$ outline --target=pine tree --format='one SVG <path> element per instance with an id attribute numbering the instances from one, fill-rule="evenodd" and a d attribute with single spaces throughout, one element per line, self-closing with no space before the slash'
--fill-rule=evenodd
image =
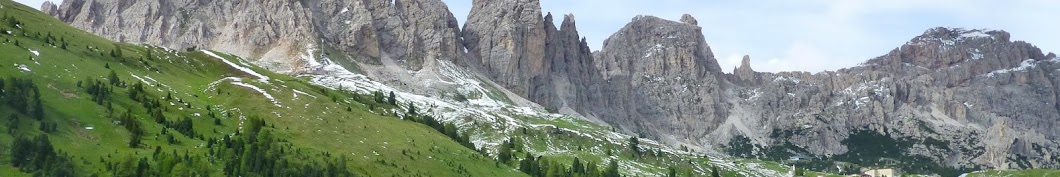
<path id="1" fill-rule="evenodd" d="M 629 140 L 628 145 L 631 151 L 633 158 L 637 158 L 641 156 L 641 152 L 639 146 L 639 139 L 636 137 L 631 137 Z"/>
<path id="2" fill-rule="evenodd" d="M 539 163 L 535 162 L 535 157 L 531 154 L 528 151 L 520 162 L 520 166 L 519 167 L 520 171 L 521 171 L 532 176 L 534 176 L 534 174 L 538 174 L 538 164 Z"/>
<path id="3" fill-rule="evenodd" d="M 388 101 L 387 99 L 388 104 L 392 105 L 397 106 L 395 93 L 392 91 L 390 91 L 389 94 Z"/>
<path id="4" fill-rule="evenodd" d="M 718 166 L 711 166 L 711 176 L 714 177 L 721 177 L 720 172 L 720 170 L 716 167 Z"/>
<path id="5" fill-rule="evenodd" d="M 609 164 L 604 173 L 604 177 L 621 177 L 618 170 L 618 165 L 617 160 L 611 160 Z"/>
<path id="6" fill-rule="evenodd" d="M 382 93 L 378 91 L 374 91 L 373 93 L 373 97 L 376 103 L 378 103 L 383 104 L 381 103 L 386 103 L 385 97 Z M 375 104 L 371 104 L 369 105 L 373 105 Z"/>
<path id="7" fill-rule="evenodd" d="M 29 86 L 30 86 L 33 93 L 32 102 L 30 114 L 37 120 L 43 120 L 44 116 L 44 106 L 42 103 L 40 96 L 41 96 L 39 90 L 34 84 L 30 83 Z"/>
<path id="8" fill-rule="evenodd" d="M 417 115 L 417 111 L 415 106 L 413 102 L 409 102 L 409 105 L 408 109 L 407 114 L 413 116 Z"/>
<path id="9" fill-rule="evenodd" d="M 8 133 L 11 134 L 18 130 L 19 122 L 19 117 L 16 115 L 18 114 L 11 114 L 9 117 L 8 121 L 9 121 L 7 126 L 8 128 Z"/>
<path id="10" fill-rule="evenodd" d="M 113 70 L 109 73 L 108 77 L 108 81 L 109 81 L 111 85 L 113 85 L 117 86 L 120 82 L 120 80 L 115 72 Z"/>
<path id="11" fill-rule="evenodd" d="M 585 175 L 585 171 L 584 167 L 578 157 L 575 157 L 573 160 L 571 169 L 572 173 Z"/>
<path id="12" fill-rule="evenodd" d="M 500 163 L 508 164 L 512 157 L 512 148 L 511 141 L 507 140 L 503 143 L 502 143 L 498 150 L 498 156 L 497 158 Z"/>

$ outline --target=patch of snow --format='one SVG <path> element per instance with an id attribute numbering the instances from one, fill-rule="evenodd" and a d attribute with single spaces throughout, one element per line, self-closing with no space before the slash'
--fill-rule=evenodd
<path id="1" fill-rule="evenodd" d="M 28 67 L 28 66 L 21 64 L 15 64 L 14 67 L 15 65 L 18 69 L 23 71 L 24 72 L 31 72 L 31 71 Z"/>
<path id="2" fill-rule="evenodd" d="M 798 84 L 802 81 L 800 79 L 785 77 L 786 76 L 781 76 L 776 78 L 775 78 L 773 82 L 786 81 L 790 81 L 796 84 Z"/>
<path id="3" fill-rule="evenodd" d="M 883 80 L 869 81 L 861 83 L 856 85 L 852 85 L 844 89 L 841 93 L 852 96 L 858 96 L 863 94 L 861 93 L 867 93 L 864 95 L 875 96 L 887 95 L 889 90 L 886 86 L 887 79 Z"/>
<path id="4" fill-rule="evenodd" d="M 644 58 L 647 58 L 652 56 L 657 52 L 663 51 L 664 47 L 662 44 L 655 44 L 655 45 L 647 50 L 645 55 Z"/>
<path id="5" fill-rule="evenodd" d="M 993 37 L 990 35 L 985 33 L 984 31 L 988 31 L 985 29 L 977 29 L 973 30 L 970 30 L 962 32 L 959 37 L 962 38 L 974 38 Z"/>
<path id="6" fill-rule="evenodd" d="M 308 45 L 304 46 L 303 50 L 298 57 L 307 63 L 307 67 L 310 68 L 319 69 L 319 68 L 324 65 L 322 63 L 318 61 L 317 57 L 315 57 L 317 51 L 316 47 L 312 44 L 306 44 Z M 322 52 L 320 56 L 323 56 Z"/>
<path id="7" fill-rule="evenodd" d="M 970 174 L 983 173 L 987 171 L 981 170 L 979 171 L 975 171 L 967 173 L 964 173 L 958 176 L 959 177 L 966 177 Z M 985 175 L 987 174 L 982 174 Z"/>
<path id="8" fill-rule="evenodd" d="M 264 83 L 268 83 L 269 78 L 252 70 L 249 68 L 236 64 L 221 57 L 210 51 L 206 50 L 200 50 L 204 53 L 210 56 L 214 57 L 235 68 L 239 70 L 259 78 L 260 81 Z"/>
<path id="9" fill-rule="evenodd" d="M 978 60 L 983 58 L 984 56 L 980 51 L 979 49 L 974 49 L 974 51 L 970 54 L 972 54 L 972 58 L 970 59 L 974 60 Z"/>
<path id="10" fill-rule="evenodd" d="M 152 85 L 153 87 L 154 83 L 147 80 L 135 74 L 132 74 L 130 71 L 130 75 L 139 80 L 145 84 L 148 85 Z"/>
<path id="11" fill-rule="evenodd" d="M 394 92 L 396 97 L 404 102 L 413 104 L 442 121 L 457 123 L 459 127 L 473 127 L 469 125 L 474 122 L 486 122 L 496 128 L 503 128 L 514 131 L 518 127 L 532 126 L 533 124 L 517 120 L 513 116 L 540 117 L 550 117 L 554 115 L 536 109 L 511 105 L 503 101 L 497 100 L 489 96 L 493 94 L 490 89 L 483 87 L 487 84 L 478 81 L 476 76 L 452 63 L 445 61 L 440 62 L 439 72 L 441 76 L 449 79 L 437 81 L 445 84 L 458 86 L 455 91 L 467 95 L 477 95 L 478 97 L 469 98 L 466 102 L 462 102 L 435 97 L 414 94 L 403 91 L 370 79 L 366 76 L 349 71 L 324 57 L 323 74 L 309 75 L 313 83 L 334 89 L 341 88 L 345 90 L 360 93 L 371 93 L 377 91 L 385 93 Z M 462 121 L 462 118 L 472 118 L 476 121 Z M 401 110 L 389 110 L 386 112 L 398 112 Z"/>
<path id="12" fill-rule="evenodd" d="M 35 50 L 30 49 L 28 50 L 36 56 L 40 56 L 40 52 Z"/>
<path id="13" fill-rule="evenodd" d="M 16 27 L 21 29 L 23 27 L 19 24 L 16 24 Z"/>
<path id="14" fill-rule="evenodd" d="M 755 90 L 751 90 L 751 96 L 749 96 L 749 97 L 744 100 L 747 101 L 753 100 L 759 97 L 762 92 L 761 92 L 757 89 L 753 89 Z"/>
<path id="15" fill-rule="evenodd" d="M 294 93 L 294 97 L 297 97 L 298 94 L 309 96 L 314 98 L 318 98 L 316 96 L 309 94 L 300 90 L 294 89 L 292 89 L 295 94 Z"/>
<path id="16" fill-rule="evenodd" d="M 339 13 L 341 14 L 349 11 L 348 7 L 344 7 Z"/>
<path id="17" fill-rule="evenodd" d="M 211 90 L 215 89 L 217 85 L 225 81 L 229 81 L 229 80 L 237 82 L 241 82 L 242 80 L 241 78 L 233 77 L 226 77 L 210 83 L 206 89 L 205 88 L 204 92 L 212 91 Z"/>
<path id="18" fill-rule="evenodd" d="M 946 49 L 951 49 L 956 43 L 961 42 L 968 39 L 989 38 L 993 39 L 992 35 L 985 33 L 992 30 L 986 29 L 972 29 L 970 30 L 962 28 L 951 28 L 949 29 L 945 29 L 953 32 L 958 34 L 957 36 L 949 37 L 930 38 L 926 37 L 920 37 L 914 40 L 910 41 L 905 44 L 910 45 L 930 45 L 936 41 L 944 45 L 939 47 Z"/>
<path id="19" fill-rule="evenodd" d="M 998 74 L 1003 74 L 1013 72 L 1025 71 L 1025 70 L 1036 67 L 1037 63 L 1035 60 L 1031 59 L 1027 59 L 1022 62 L 1019 66 L 1012 68 L 993 71 L 989 73 L 986 74 L 987 77 L 993 77 Z"/>
<path id="20" fill-rule="evenodd" d="M 283 107 L 273 96 L 265 91 L 265 90 L 253 85 L 248 84 L 240 82 L 231 82 L 231 84 L 235 85 L 249 88 L 254 90 L 262 94 L 268 99 L 272 102 L 278 107 Z"/>

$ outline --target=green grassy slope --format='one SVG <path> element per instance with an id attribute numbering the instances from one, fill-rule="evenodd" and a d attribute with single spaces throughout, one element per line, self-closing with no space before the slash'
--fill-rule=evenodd
<path id="1" fill-rule="evenodd" d="M 1060 170 L 1033 169 L 1027 170 L 994 170 L 982 171 L 965 174 L 965 177 L 1041 177 L 1060 176 Z"/>
<path id="2" fill-rule="evenodd" d="M 139 173 L 140 159 L 145 159 L 149 170 L 146 174 L 175 175 L 230 176 L 236 174 L 254 174 L 263 175 L 282 167 L 293 169 L 317 169 L 330 172 L 349 171 L 354 174 L 374 176 L 526 176 L 510 167 L 496 164 L 491 158 L 464 147 L 427 126 L 378 114 L 387 105 L 374 105 L 375 110 L 368 109 L 370 103 L 359 103 L 354 95 L 312 85 L 301 79 L 275 73 L 243 64 L 271 79 L 263 81 L 201 51 L 162 48 L 112 42 L 68 26 L 64 23 L 30 8 L 8 0 L 0 0 L 0 13 L 4 23 L 0 28 L 0 77 L 30 79 L 38 90 L 44 113 L 40 120 L 33 119 L 31 114 L 19 112 L 13 105 L 0 104 L 0 143 L 0 176 L 29 176 L 41 170 L 14 167 L 15 138 L 47 136 L 58 155 L 69 158 L 73 173 L 79 176 L 99 175 L 110 176 Z M 139 123 L 143 133 L 136 149 L 129 146 L 133 133 L 120 118 L 127 112 Z M 102 82 L 113 91 L 101 102 L 93 101 L 86 87 L 93 81 Z M 175 123 L 189 118 L 194 131 L 189 133 L 179 132 Z M 135 83 L 143 83 L 144 96 L 140 98 L 129 97 Z M 254 159 L 268 156 L 284 166 L 267 163 L 254 163 Z M 259 133 L 250 121 L 259 116 L 264 122 Z M 155 121 L 150 110 L 160 110 L 165 121 Z M 109 84 L 112 71 L 121 81 L 117 84 Z M 240 169 L 226 169 L 227 164 L 242 164 Z M 220 54 L 233 63 L 243 63 L 236 58 Z M 54 126 L 54 131 L 38 128 L 41 124 Z M 217 145 L 243 141 L 249 145 Z M 23 95 L 5 95 L 4 100 Z M 339 166 L 345 170 L 335 170 L 328 166 Z M 17 122 L 8 117 L 20 117 Z M 263 93 L 251 87 L 263 89 Z"/>

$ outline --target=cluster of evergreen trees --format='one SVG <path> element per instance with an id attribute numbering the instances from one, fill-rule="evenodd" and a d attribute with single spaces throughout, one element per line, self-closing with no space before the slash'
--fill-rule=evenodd
<path id="1" fill-rule="evenodd" d="M 37 121 L 41 131 L 45 133 L 56 131 L 56 124 L 45 122 L 44 107 L 41 98 L 41 94 L 38 88 L 31 79 L 8 77 L 0 81 L 0 101 L 4 102 L 0 106 L 10 108 L 16 111 L 8 114 L 7 131 L 14 139 L 10 147 L 11 165 L 23 171 L 32 173 L 36 176 L 72 176 L 74 173 L 72 169 L 73 165 L 68 155 L 57 153 L 51 144 L 47 134 L 37 134 L 33 139 L 26 136 L 32 134 L 32 130 L 20 130 L 21 120 L 20 115 L 27 116 Z"/>
<path id="2" fill-rule="evenodd" d="M 419 114 L 414 104 L 410 103 L 409 102 L 407 110 L 404 116 L 402 116 L 403 119 L 423 124 L 434 129 L 439 132 L 440 132 L 463 146 L 464 146 L 473 150 L 478 150 L 475 146 L 470 140 L 470 135 L 466 133 L 468 132 L 460 133 L 459 130 L 454 123 L 443 123 L 439 121 L 432 116 Z M 394 95 L 391 91 L 390 98 L 392 100 Z"/>
<path id="3" fill-rule="evenodd" d="M 265 129 L 266 121 L 252 115 L 247 121 L 248 125 L 243 132 L 239 132 L 233 136 L 226 135 L 223 139 L 209 139 L 207 145 L 212 160 L 217 160 L 224 164 L 223 169 L 225 176 L 332 176 L 354 176 L 346 164 L 347 159 L 343 157 L 332 158 L 329 153 L 321 153 L 326 160 L 322 162 L 315 161 L 310 155 L 302 154 L 302 150 L 295 148 L 285 140 L 274 137 L 271 132 Z M 292 159 L 303 159 L 301 160 L 290 160 Z"/>
<path id="4" fill-rule="evenodd" d="M 7 77 L 6 79 L 0 81 L 0 98 L 6 105 L 11 107 L 19 113 L 27 115 L 36 120 L 43 120 L 44 116 L 44 106 L 41 99 L 41 94 L 38 87 L 33 82 L 31 79 L 27 79 L 11 77 Z"/>
<path id="5" fill-rule="evenodd" d="M 572 162 L 572 165 L 569 167 L 542 156 L 534 157 L 531 153 L 527 152 L 519 164 L 519 170 L 534 177 L 621 177 L 617 161 L 613 160 L 603 169 L 599 169 L 598 165 L 593 162 L 583 163 L 579 158 L 575 157 Z"/>
<path id="6" fill-rule="evenodd" d="M 112 110 L 112 106 L 109 97 L 113 93 L 113 89 L 110 85 L 106 84 L 102 81 L 95 79 L 87 79 L 89 80 L 79 82 L 78 86 L 82 86 L 83 83 L 87 83 L 87 85 L 83 86 L 88 94 L 89 94 L 92 101 L 100 105 L 106 105 L 108 112 Z"/>
<path id="7" fill-rule="evenodd" d="M 74 165 L 69 156 L 65 154 L 60 154 L 56 153 L 49 139 L 47 134 L 41 134 L 32 139 L 29 139 L 23 136 L 17 136 L 12 144 L 11 151 L 11 165 L 19 169 L 24 172 L 31 172 L 36 176 L 54 176 L 59 177 L 74 176 Z"/>

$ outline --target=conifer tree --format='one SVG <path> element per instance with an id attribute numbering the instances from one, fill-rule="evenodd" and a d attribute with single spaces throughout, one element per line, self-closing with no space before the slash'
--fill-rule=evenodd
<path id="1" fill-rule="evenodd" d="M 392 91 L 390 91 L 389 94 L 388 101 L 387 99 L 388 104 L 396 106 L 397 105 L 395 93 Z"/>

